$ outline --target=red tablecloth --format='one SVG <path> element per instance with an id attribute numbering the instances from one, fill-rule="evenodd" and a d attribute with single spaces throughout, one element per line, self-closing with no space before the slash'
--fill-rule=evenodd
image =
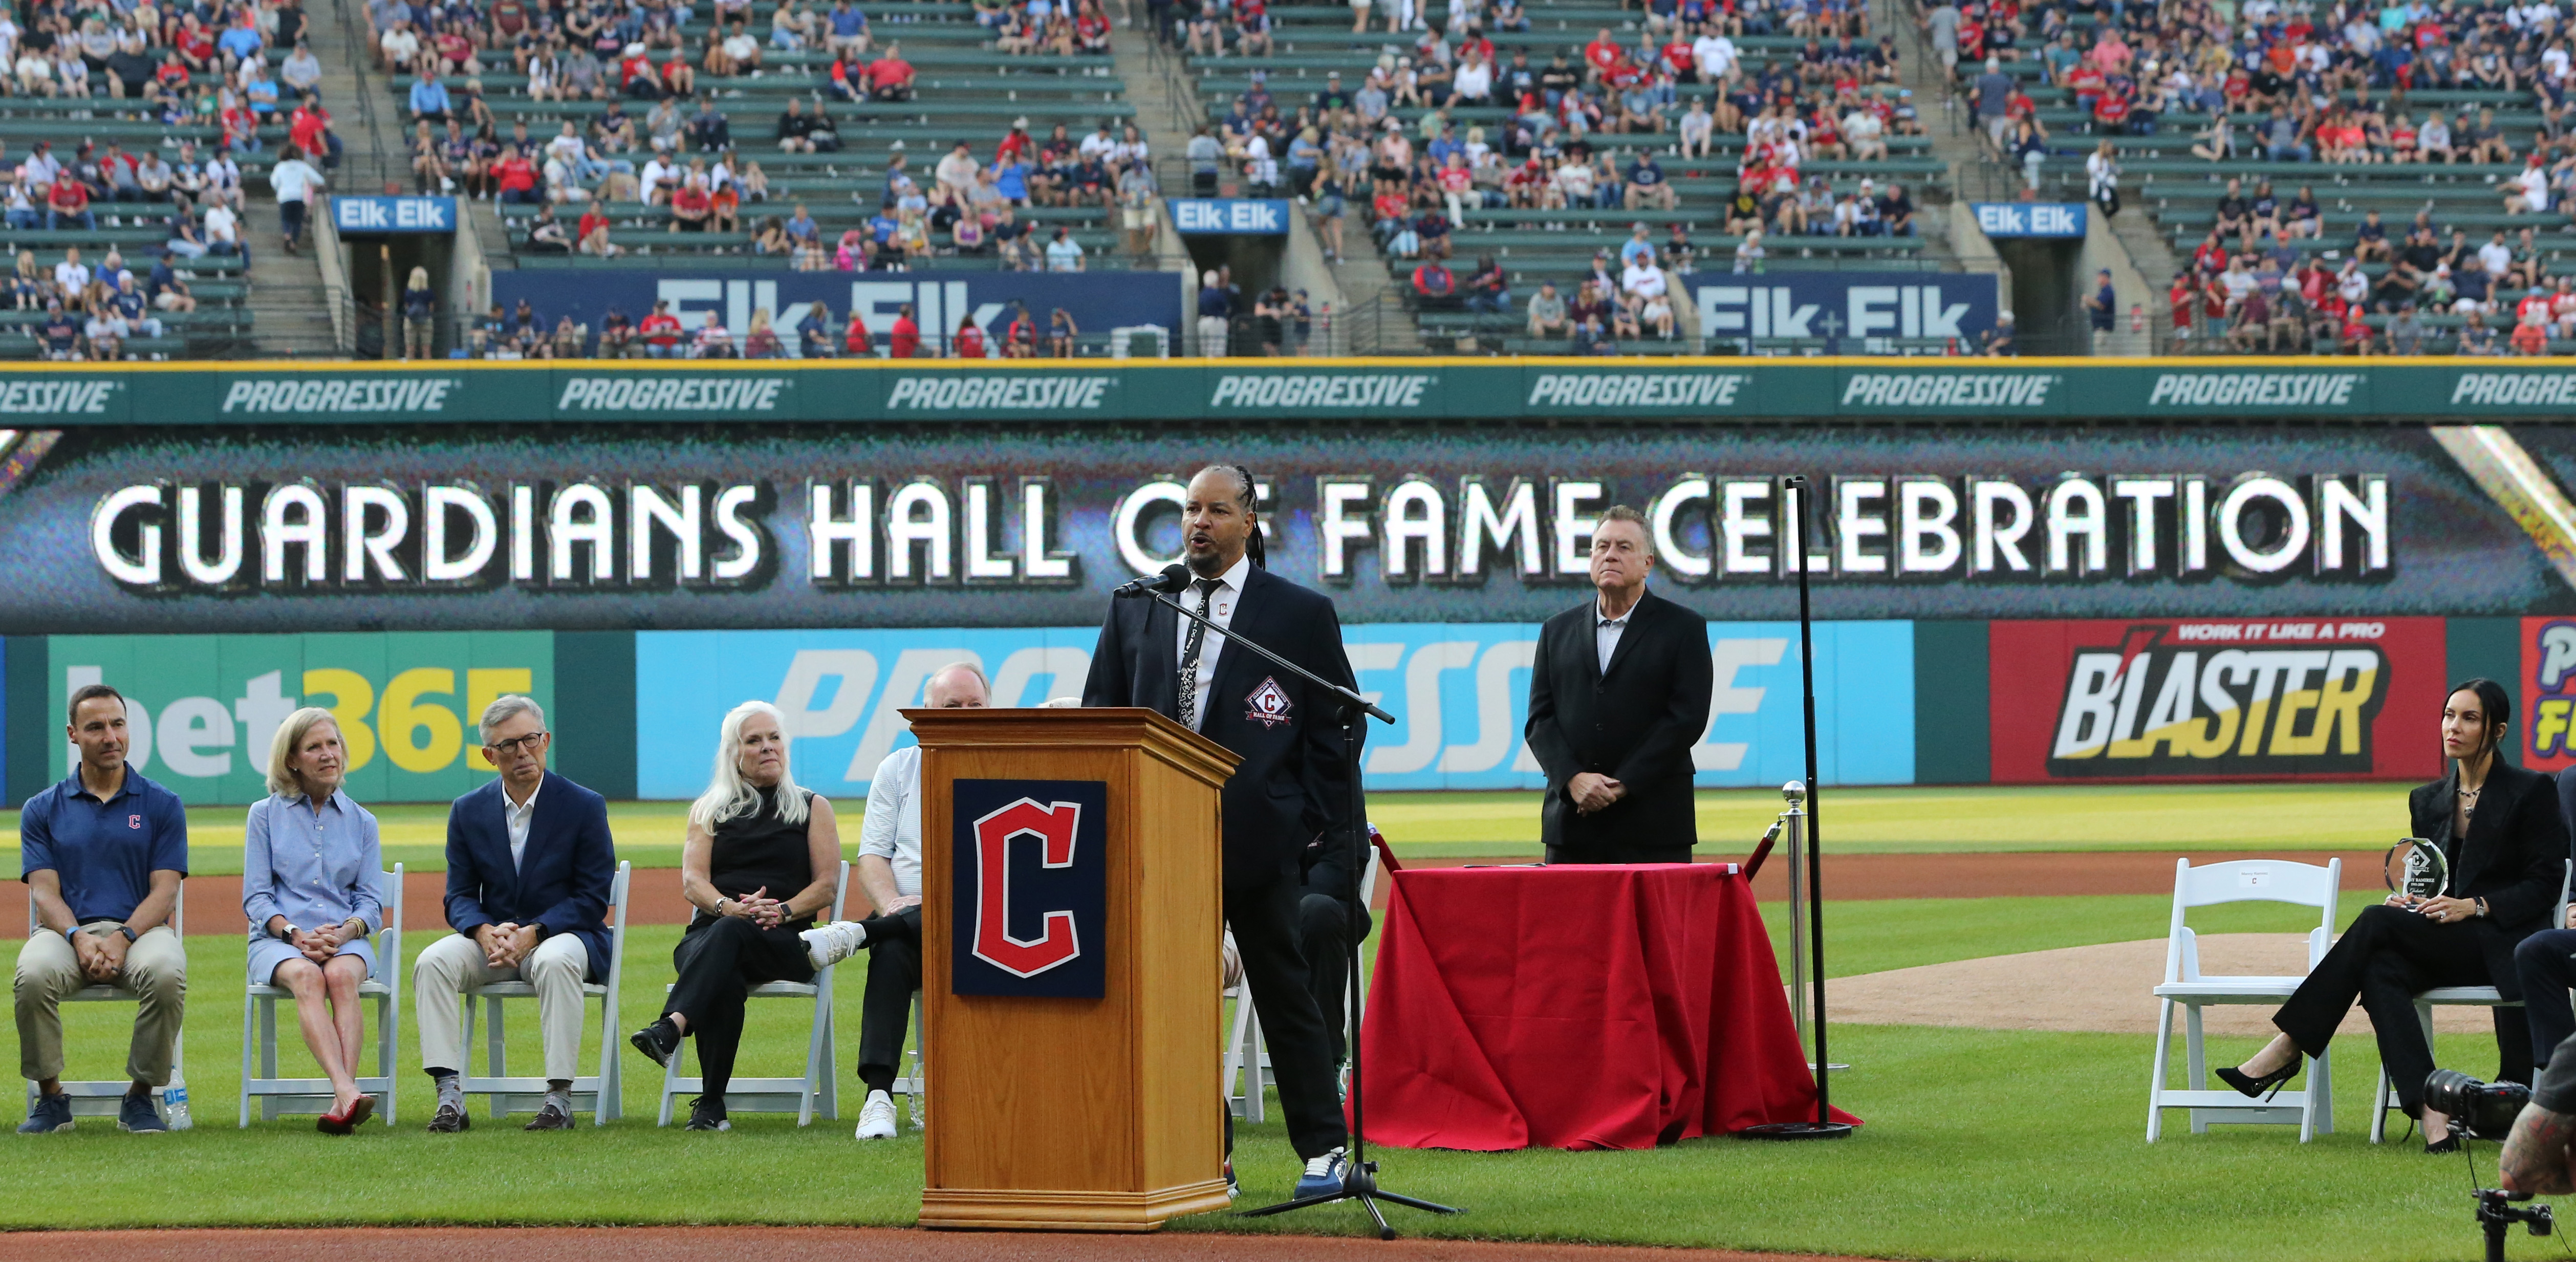
<path id="1" fill-rule="evenodd" d="M 1363 1031 L 1365 1137 L 1383 1145 L 1490 1151 L 1529 1147 L 1632 1148 L 1815 1116 L 1814 1082 L 1797 1040 L 1773 952 L 1747 883 L 1726 864 L 1408 870 L 1394 873 Z"/>

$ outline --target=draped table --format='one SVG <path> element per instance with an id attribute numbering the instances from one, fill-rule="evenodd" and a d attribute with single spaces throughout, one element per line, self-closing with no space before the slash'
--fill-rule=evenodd
<path id="1" fill-rule="evenodd" d="M 1492 1151 L 1532 1147 L 1629 1149 L 1815 1117 L 1815 1086 L 1792 1022 L 1776 960 L 1747 882 L 1733 863 L 1419 869 L 1394 871 L 1362 1034 L 1365 1137 L 1390 1146 Z"/>

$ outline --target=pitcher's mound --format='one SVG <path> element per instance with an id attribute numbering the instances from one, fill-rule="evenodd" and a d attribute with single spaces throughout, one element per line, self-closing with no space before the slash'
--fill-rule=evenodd
<path id="1" fill-rule="evenodd" d="M 1921 1025 L 2020 1030 L 2153 1034 L 2160 1005 L 2151 990 L 2164 979 L 2168 944 L 2161 939 L 2068 948 L 1967 960 L 1833 979 L 1827 983 L 1828 1017 L 1838 1023 Z M 2198 937 L 2203 975 L 2297 976 L 2306 972 L 2306 938 L 2298 934 L 2219 934 Z M 2274 1004 L 2205 1006 L 2204 1029 L 2211 1034 L 2269 1036 Z M 2492 1030 L 2490 1014 L 2476 1008 L 2436 1007 L 2436 1029 L 2445 1033 Z M 2357 1005 L 2340 1026 L 2340 1033 L 2370 1036 L 2368 1018 Z M 2176 1012 L 2174 1029 L 2183 1030 L 2183 1013 Z"/>

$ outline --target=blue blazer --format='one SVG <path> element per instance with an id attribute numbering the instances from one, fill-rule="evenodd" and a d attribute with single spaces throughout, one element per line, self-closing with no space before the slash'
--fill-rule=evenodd
<path id="1" fill-rule="evenodd" d="M 542 925 L 547 937 L 568 933 L 579 937 L 587 950 L 590 978 L 604 979 L 609 969 L 609 933 L 604 921 L 616 865 L 603 797 L 549 770 L 540 788 L 521 865 L 512 864 L 501 782 L 498 777 L 452 802 L 446 843 L 447 879 L 445 910 L 450 927 L 469 938 L 480 926 L 507 922 Z"/>

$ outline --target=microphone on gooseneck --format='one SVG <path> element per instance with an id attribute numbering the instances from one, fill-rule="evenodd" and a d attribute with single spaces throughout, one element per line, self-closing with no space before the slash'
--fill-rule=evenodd
<path id="1" fill-rule="evenodd" d="M 1189 586 L 1191 574 L 1186 565 L 1174 563 L 1157 574 L 1141 576 L 1115 589 L 1113 595 L 1120 599 L 1144 597 L 1156 593 L 1170 593 L 1179 591 Z"/>

